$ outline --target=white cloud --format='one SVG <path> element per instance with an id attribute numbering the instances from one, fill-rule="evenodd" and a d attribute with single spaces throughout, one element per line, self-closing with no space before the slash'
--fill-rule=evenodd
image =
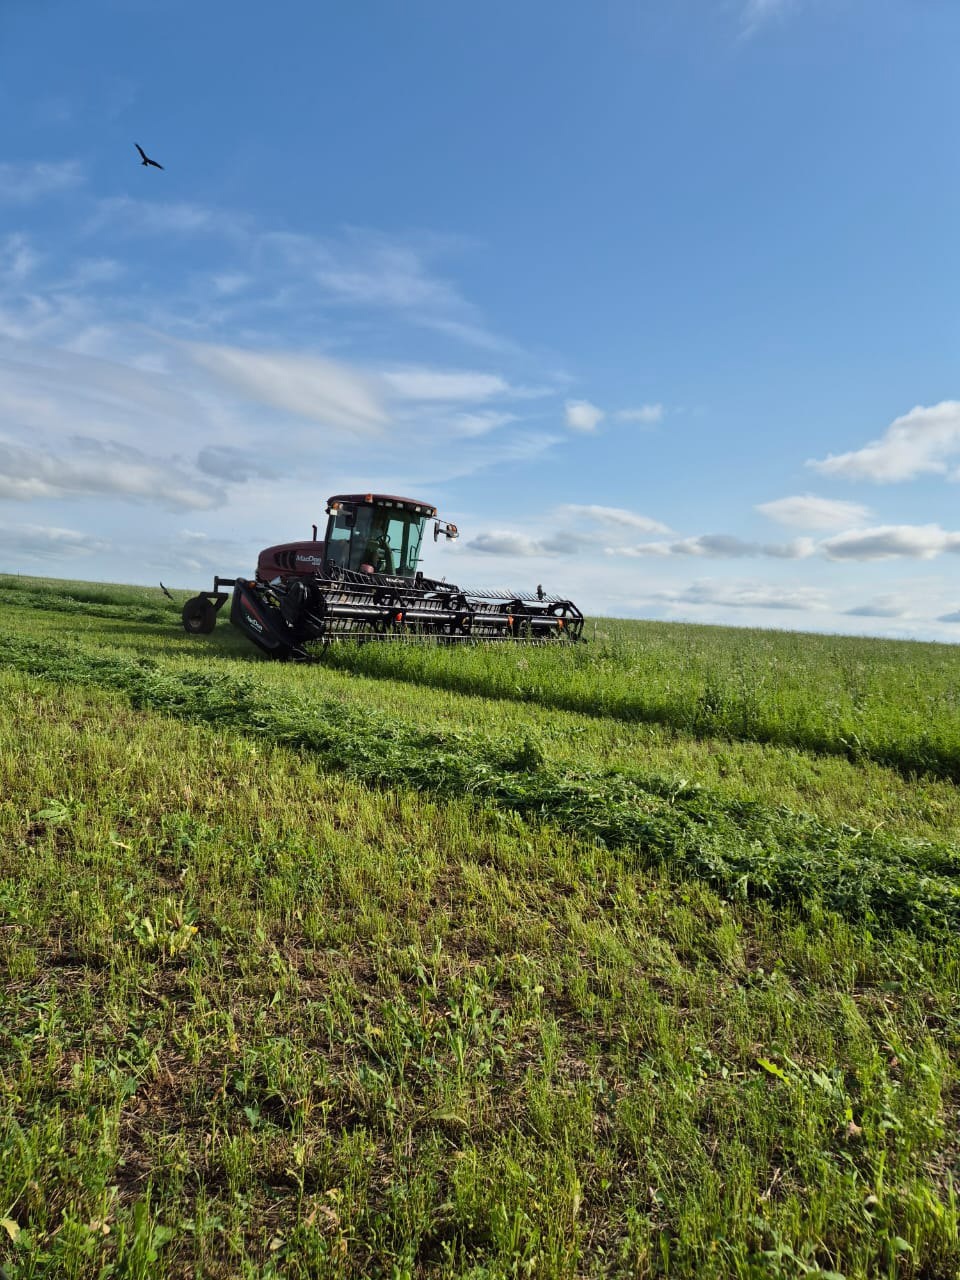
<path id="1" fill-rule="evenodd" d="M 440 333 L 466 345 L 490 351 L 519 353 L 517 345 L 485 328 L 479 310 L 464 298 L 454 284 L 431 269 L 433 259 L 463 249 L 467 243 L 461 238 L 433 235 L 399 238 L 353 227 L 339 239 L 312 237 L 287 233 L 269 233 L 258 238 L 257 251 L 280 261 L 279 271 L 310 282 L 312 303 L 319 287 L 321 296 L 331 304 L 399 313 L 406 322 Z"/>
<path id="2" fill-rule="evenodd" d="M 825 540 L 818 545 L 827 558 L 833 560 L 879 560 L 897 558 L 932 559 L 943 552 L 960 550 L 960 533 L 945 531 L 935 524 L 922 525 L 881 526 L 846 532 Z"/>
<path id="3" fill-rule="evenodd" d="M 449 316 L 425 312 L 414 312 L 408 317 L 412 322 L 424 328 L 449 336 L 466 345 L 500 353 L 523 354 L 522 349 L 519 345 L 487 329 L 481 323 L 459 320 Z"/>
<path id="4" fill-rule="evenodd" d="M 0 269 L 9 282 L 20 283 L 32 273 L 39 261 L 39 257 L 32 249 L 26 236 L 21 233 L 11 233 L 5 237 L 0 245 Z"/>
<path id="5" fill-rule="evenodd" d="M 247 565 L 251 558 L 247 549 L 235 542 L 225 539 L 213 537 L 202 531 L 180 530 L 175 536 L 152 546 L 152 553 L 148 552 L 146 557 L 150 563 L 167 568 L 172 565 L 193 572 L 209 571 L 228 576 L 234 567 Z"/>
<path id="6" fill-rule="evenodd" d="M 234 482 L 244 482 L 256 476 L 263 478 L 272 478 L 277 474 L 269 462 L 269 454 L 265 457 L 263 451 L 258 451 L 251 448 L 243 449 L 233 446 L 215 446 L 204 447 L 197 455 L 197 466 L 202 472 L 219 480 Z"/>
<path id="7" fill-rule="evenodd" d="M 923 474 L 945 474 L 948 470 L 948 460 L 960 453 L 960 401 L 944 401 L 930 407 L 918 406 L 894 421 L 882 436 L 859 449 L 817 460 L 809 460 L 807 464 L 824 474 L 884 483 L 907 480 Z"/>
<path id="8" fill-rule="evenodd" d="M 115 282 L 124 275 L 124 267 L 114 259 L 101 257 L 80 260 L 70 274 L 64 277 L 57 285 L 58 289 L 81 290 L 93 285 Z"/>
<path id="9" fill-rule="evenodd" d="M 648 533 L 666 533 L 670 532 L 669 527 L 654 519 L 622 508 L 594 505 L 565 504 L 558 509 L 560 515 L 576 518 L 587 518 L 609 526 L 634 529 Z"/>
<path id="10" fill-rule="evenodd" d="M 560 534 L 541 539 L 509 531 L 493 531 L 478 535 L 466 543 L 467 549 L 491 555 L 524 558 L 568 554 L 576 549 L 575 544 Z"/>
<path id="11" fill-rule="evenodd" d="M 242 272 L 234 271 L 226 271 L 213 276 L 211 282 L 216 293 L 223 296 L 232 296 L 248 288 L 251 283 L 251 278 Z"/>
<path id="12" fill-rule="evenodd" d="M 702 580 L 680 590 L 669 590 L 656 593 L 654 598 L 673 604 L 807 611 L 821 611 L 830 607 L 825 593 L 814 587 L 780 587 L 768 583 L 750 582 L 719 582 L 712 580 Z"/>
<path id="13" fill-rule="evenodd" d="M 387 422 L 387 413 L 376 391 L 374 379 L 348 365 L 321 356 L 247 350 L 237 347 L 192 344 L 187 348 L 194 361 L 225 383 L 267 405 L 293 413 L 312 421 L 366 435 L 379 433 Z"/>
<path id="14" fill-rule="evenodd" d="M 465 437 L 476 437 L 485 435 L 517 420 L 517 415 L 511 413 L 488 410 L 474 412 L 458 413 L 453 420 L 453 426 L 458 435 Z"/>
<path id="15" fill-rule="evenodd" d="M 481 400 L 506 393 L 510 390 L 508 383 L 500 376 L 480 372 L 466 371 L 451 371 L 417 367 L 386 371 L 382 376 L 391 391 L 402 399 L 440 402 Z"/>
<path id="16" fill-rule="evenodd" d="M 632 422 L 650 425 L 660 422 L 664 415 L 663 405 L 659 403 L 652 403 L 635 408 L 619 410 L 614 416 L 617 420 L 623 422 Z"/>
<path id="17" fill-rule="evenodd" d="M 569 518 L 576 521 L 576 527 L 561 527 L 540 533 L 546 518 L 540 521 L 534 533 L 511 530 L 499 530 L 481 533 L 465 544 L 466 548 L 487 554 L 511 556 L 561 555 L 572 556 L 583 550 L 595 552 L 604 549 L 612 528 L 641 530 L 645 532 L 667 532 L 666 527 L 656 521 L 621 508 L 592 505 L 563 504 L 555 509 L 553 516 L 561 520 Z"/>
<path id="18" fill-rule="evenodd" d="M 586 432 L 593 432 L 605 416 L 604 411 L 586 400 L 567 400 L 565 407 L 566 425 L 573 429 Z"/>
<path id="19" fill-rule="evenodd" d="M 118 360 L 97 359 L 70 349 L 77 338 L 62 336 L 60 346 L 18 348 L 23 359 L 7 359 L 0 349 L 0 430 L 8 429 L 36 443 L 37 432 L 61 439 L 70 434 L 117 439 L 126 437 L 134 442 L 144 435 L 167 439 L 179 426 L 186 437 L 194 437 L 198 406 L 181 379 L 149 373 Z"/>
<path id="20" fill-rule="evenodd" d="M 34 561 L 61 558 L 74 558 L 104 551 L 109 548 L 109 542 L 85 533 L 70 529 L 29 524 L 0 526 L 0 554 L 14 558 L 10 563 L 16 564 L 20 559 Z"/>
<path id="21" fill-rule="evenodd" d="M 140 200 L 127 196 L 117 196 L 100 200 L 92 217 L 85 226 L 87 235 L 107 230 L 112 235 L 119 233 L 126 235 L 151 236 L 208 234 L 237 236 L 245 230 L 245 224 L 231 213 L 190 202 L 167 202 L 160 200 Z"/>
<path id="22" fill-rule="evenodd" d="M 795 539 L 788 543 L 763 544 L 743 540 L 734 536 L 721 534 L 707 534 L 672 541 L 660 541 L 626 546 L 610 547 L 605 550 L 608 555 L 636 558 L 647 557 L 686 556 L 710 558 L 731 558 L 768 557 L 780 559 L 795 559 L 806 558 L 815 553 L 816 545 L 812 539 L 802 538 Z"/>
<path id="23" fill-rule="evenodd" d="M 226 497 L 222 488 L 198 480 L 176 462 L 148 456 L 138 450 L 113 442 L 74 437 L 72 453 L 59 450 L 55 453 L 0 440 L 0 499 L 23 501 L 70 496 L 89 497 L 109 496 L 151 502 L 173 511 L 209 509 L 222 504 Z"/>
<path id="24" fill-rule="evenodd" d="M 788 497 L 757 505 L 756 511 L 785 526 L 807 529 L 830 530 L 843 530 L 863 523 L 870 515 L 869 509 L 859 503 L 827 499 L 808 494 Z"/>
<path id="25" fill-rule="evenodd" d="M 453 286 L 447 281 L 429 274 L 422 253 L 411 246 L 368 233 L 364 235 L 354 234 L 346 245 L 334 247 L 328 244 L 319 245 L 320 255 L 315 271 L 317 282 L 345 301 L 366 306 L 409 309 L 469 310 Z"/>
<path id="26" fill-rule="evenodd" d="M 73 160 L 57 163 L 36 163 L 24 165 L 0 164 L 0 204 L 29 204 L 48 195 L 55 194 L 77 186 L 83 181 L 83 175 L 79 164 Z"/>
<path id="27" fill-rule="evenodd" d="M 885 595 L 846 610 L 846 615 L 859 617 L 898 618 L 909 616 L 910 610 L 906 603 L 899 597 L 891 595 Z"/>

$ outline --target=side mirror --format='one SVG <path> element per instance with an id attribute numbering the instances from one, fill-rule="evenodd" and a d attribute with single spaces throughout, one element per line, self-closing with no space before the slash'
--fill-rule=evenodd
<path id="1" fill-rule="evenodd" d="M 434 541 L 436 542 L 442 531 L 447 540 L 457 539 L 459 535 L 457 526 L 446 521 L 436 520 L 434 524 Z"/>

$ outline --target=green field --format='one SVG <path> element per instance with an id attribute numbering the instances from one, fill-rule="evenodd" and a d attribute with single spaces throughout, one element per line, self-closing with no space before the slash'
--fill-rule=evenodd
<path id="1" fill-rule="evenodd" d="M 10 1277 L 717 1277 L 955 1278 L 960 1272 L 957 1182 L 960 1167 L 960 647 L 592 619 L 580 648 L 332 646 L 315 666 L 268 664 L 222 621 L 212 637 L 188 638 L 160 591 L 5 577 L 0 589 L 0 1262 Z"/>

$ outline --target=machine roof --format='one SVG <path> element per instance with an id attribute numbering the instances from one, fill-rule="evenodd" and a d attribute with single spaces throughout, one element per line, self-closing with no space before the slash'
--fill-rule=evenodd
<path id="1" fill-rule="evenodd" d="M 332 495 L 328 500 L 328 505 L 334 502 L 347 502 L 357 504 L 367 504 L 385 501 L 423 508 L 425 512 L 432 515 L 436 515 L 436 508 L 431 504 L 418 499 L 379 493 L 368 493 L 364 494 L 340 494 Z"/>

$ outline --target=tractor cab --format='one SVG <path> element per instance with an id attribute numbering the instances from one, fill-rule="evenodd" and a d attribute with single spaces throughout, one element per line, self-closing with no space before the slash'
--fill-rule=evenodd
<path id="1" fill-rule="evenodd" d="M 404 499 L 368 494 L 364 495 L 339 495 L 330 499 L 327 507 L 328 521 L 325 539 L 325 558 L 340 569 L 402 577 L 413 577 L 417 572 L 424 526 L 427 519 L 436 515 L 435 508 Z"/>
<path id="2" fill-rule="evenodd" d="M 328 519 L 324 550 L 325 560 L 341 569 L 412 579 L 417 574 L 424 528 L 428 519 L 436 519 L 436 508 L 413 500 L 383 495 L 336 495 L 329 500 L 327 508 Z M 436 520 L 434 537 L 442 530 L 448 538 L 457 536 L 456 527 Z"/>
<path id="3" fill-rule="evenodd" d="M 384 575 L 397 578 L 414 579 L 418 573 L 424 528 L 429 519 L 434 520 L 434 540 L 442 533 L 449 539 L 458 537 L 456 526 L 438 519 L 435 507 L 417 501 L 385 495 L 368 494 L 364 495 L 336 495 L 327 501 L 328 522 L 323 540 L 318 540 L 315 525 L 312 540 L 286 543 L 264 549 L 258 557 L 257 579 L 265 583 L 344 572 Z"/>

